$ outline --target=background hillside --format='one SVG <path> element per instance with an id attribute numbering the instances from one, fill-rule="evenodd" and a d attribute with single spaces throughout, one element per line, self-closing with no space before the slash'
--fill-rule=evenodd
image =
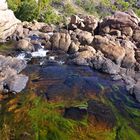
<path id="1" fill-rule="evenodd" d="M 140 1 L 138 0 L 85 0 L 87 1 L 83 0 L 8 0 L 9 9 L 10 7 L 15 13 L 16 17 L 23 21 L 31 21 L 34 19 L 45 22 L 50 23 L 54 23 L 54 24 L 62 22 L 65 22 L 66 18 L 67 17 L 73 14 L 91 14 L 99 17 L 103 17 L 112 13 L 117 10 L 125 11 L 129 9 L 133 9 L 137 14 L 139 17 L 140 15 L 140 8 L 139 10 L 140 5 Z"/>

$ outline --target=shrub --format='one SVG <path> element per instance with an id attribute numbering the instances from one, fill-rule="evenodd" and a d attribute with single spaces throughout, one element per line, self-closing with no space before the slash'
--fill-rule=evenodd
<path id="1" fill-rule="evenodd" d="M 19 7 L 18 8 L 16 12 L 15 10 L 15 13 L 16 17 L 22 21 L 32 21 L 33 19 L 37 19 L 38 15 L 38 7 L 36 2 L 34 1 L 23 1 Z"/>

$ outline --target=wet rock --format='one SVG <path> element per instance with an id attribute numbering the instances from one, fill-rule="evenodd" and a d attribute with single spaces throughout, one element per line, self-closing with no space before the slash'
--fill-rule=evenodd
<path id="1" fill-rule="evenodd" d="M 61 50 L 65 52 L 67 52 L 70 46 L 71 42 L 71 38 L 69 34 L 67 33 L 54 33 L 50 40 L 52 45 L 52 49 L 55 50 Z"/>
<path id="2" fill-rule="evenodd" d="M 97 37 L 96 35 L 93 41 L 93 46 L 97 49 L 95 50 L 100 50 L 105 56 L 106 57 L 112 60 L 113 62 L 114 60 L 117 64 L 121 64 L 121 62 L 125 55 L 125 49 L 120 46 L 114 42 L 109 40 L 108 38 L 104 37 L 98 35 Z"/>
<path id="3" fill-rule="evenodd" d="M 90 122 L 95 125 L 95 124 L 102 123 L 100 124 L 105 124 L 106 126 L 107 127 L 112 128 L 114 127 L 116 123 L 116 119 L 113 112 L 110 107 L 98 101 L 93 100 L 89 100 L 91 101 L 88 101 L 88 110 L 87 108 L 88 115 L 91 120 Z"/>
<path id="4" fill-rule="evenodd" d="M 20 74 L 21 75 L 16 75 L 7 80 L 6 83 L 8 87 L 11 92 L 17 92 L 15 93 L 21 92 L 24 88 L 25 90 L 26 85 L 28 81 L 28 77 L 24 75 Z"/>
<path id="5" fill-rule="evenodd" d="M 93 60 L 92 58 L 92 67 L 103 72 L 110 74 L 118 74 L 120 70 L 120 66 L 115 64 L 114 62 L 109 59 L 105 58 L 103 54 L 101 52 L 97 52 L 96 56 L 95 56 Z"/>
<path id="6" fill-rule="evenodd" d="M 26 62 L 24 60 L 20 60 L 16 58 L 1 56 L 0 54 L 0 91 L 5 91 L 18 92 L 22 91 L 25 87 L 28 80 L 28 77 L 20 74 L 19 76 L 18 73 L 22 71 L 26 66 Z"/>
<path id="7" fill-rule="evenodd" d="M 106 59 L 102 66 L 101 70 L 106 73 L 111 74 L 115 74 L 119 73 L 120 69 L 120 67 L 121 66 L 117 65 L 109 59 Z"/>
<path id="8" fill-rule="evenodd" d="M 71 63 L 79 65 L 89 65 L 90 60 L 95 56 L 95 52 L 96 52 L 94 48 L 94 52 L 87 50 L 83 50 L 85 51 L 78 52 L 74 54 L 74 57 L 71 61 Z"/>
<path id="9" fill-rule="evenodd" d="M 16 49 L 24 51 L 33 51 L 34 49 L 33 45 L 30 43 L 30 39 L 22 39 L 18 41 L 15 47 L 16 47 Z"/>
<path id="10" fill-rule="evenodd" d="M 87 110 L 85 109 L 81 109 L 77 107 L 69 107 L 71 108 L 66 108 L 64 113 L 64 117 L 67 118 L 78 121 L 82 120 L 86 117 L 87 113 Z"/>

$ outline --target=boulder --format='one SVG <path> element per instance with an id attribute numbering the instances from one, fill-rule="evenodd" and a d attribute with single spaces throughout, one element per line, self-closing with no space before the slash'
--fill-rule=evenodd
<path id="1" fill-rule="evenodd" d="M 24 75 L 20 74 L 17 74 L 20 72 L 25 68 L 27 64 L 26 63 L 24 60 L 20 60 L 16 58 L 8 57 L 7 57 L 0 55 L 0 91 L 21 92 L 25 87 L 27 83 L 28 79 L 28 77 Z"/>
<path id="2" fill-rule="evenodd" d="M 134 13 L 127 12 L 123 12 L 117 11 L 114 13 L 114 15 L 106 17 L 105 19 L 104 17 L 102 24 L 101 22 L 101 26 L 100 28 L 107 26 L 108 26 L 115 29 L 119 29 L 123 27 L 132 27 L 130 28 L 134 29 L 138 27 L 139 20 L 138 17 L 134 16 Z"/>
<path id="3" fill-rule="evenodd" d="M 0 10 L 7 10 L 8 8 L 8 6 L 6 0 L 1 0 L 0 3 L 1 7 L 0 5 Z"/>
<path id="4" fill-rule="evenodd" d="M 130 41 L 124 40 L 121 42 L 121 46 L 125 49 L 125 54 L 124 58 L 122 62 L 122 67 L 129 68 L 135 67 L 134 66 L 135 62 L 136 64 L 135 54 L 135 50 L 133 50 L 137 47 Z"/>
<path id="5" fill-rule="evenodd" d="M 69 46 L 69 51 L 67 51 L 71 54 L 78 52 L 80 44 L 80 42 L 76 41 L 72 41 L 70 47 Z"/>
<path id="6" fill-rule="evenodd" d="M 92 67 L 103 72 L 110 74 L 118 74 L 120 70 L 120 67 L 121 66 L 117 65 L 109 59 L 105 58 L 103 54 L 101 52 L 97 52 L 96 55 L 92 60 Z"/>
<path id="7" fill-rule="evenodd" d="M 0 3 L 1 7 L 0 5 L 0 39 L 1 41 L 5 40 L 13 34 L 17 28 L 18 23 L 20 23 L 20 22 L 14 15 L 13 11 L 8 9 L 7 7 L 7 3 L 6 0 L 1 0 Z"/>
<path id="8" fill-rule="evenodd" d="M 67 33 L 54 33 L 50 40 L 52 45 L 52 49 L 55 50 L 61 50 L 65 52 L 67 52 L 69 49 L 71 42 L 71 38 L 69 34 Z"/>
<path id="9" fill-rule="evenodd" d="M 140 102 L 140 81 L 139 81 L 134 85 L 133 92 L 137 101 Z"/>
<path id="10" fill-rule="evenodd" d="M 140 29 L 135 29 L 137 30 L 134 30 L 133 36 L 133 40 L 136 42 L 140 43 Z"/>
<path id="11" fill-rule="evenodd" d="M 33 51 L 34 49 L 33 45 L 30 43 L 30 39 L 28 38 L 26 39 L 22 39 L 17 42 L 15 48 L 16 46 L 16 49 L 24 51 Z"/>
<path id="12" fill-rule="evenodd" d="M 93 52 L 88 50 L 83 50 L 85 51 L 78 52 L 74 54 L 74 58 L 71 60 L 69 61 L 72 63 L 78 65 L 90 65 L 90 60 L 94 58 L 95 54 L 96 51 Z"/>
<path id="13" fill-rule="evenodd" d="M 93 33 L 96 28 L 97 28 L 99 20 L 93 16 L 84 16 L 83 19 L 84 21 L 83 22 L 85 26 L 84 29 L 86 31 L 92 32 Z"/>
<path id="14" fill-rule="evenodd" d="M 131 27 L 124 27 L 121 29 L 122 33 L 122 34 L 126 35 L 124 36 L 132 37 L 133 33 L 133 31 Z"/>
<path id="15" fill-rule="evenodd" d="M 138 63 L 140 63 L 140 48 L 137 48 L 135 52 L 135 57 Z"/>
<path id="16" fill-rule="evenodd" d="M 100 24 L 99 28 L 100 34 L 110 34 L 112 35 L 117 34 L 117 37 L 126 38 L 131 38 L 133 36 L 134 39 L 137 40 L 139 39 L 137 35 L 137 33 L 135 33 L 135 30 L 139 30 L 139 24 L 140 20 L 139 19 L 136 15 L 132 10 L 127 11 L 129 12 L 123 12 L 117 11 L 111 16 L 105 17 L 101 23 Z M 113 30 L 115 31 L 112 31 Z"/>
<path id="17" fill-rule="evenodd" d="M 24 75 L 20 74 L 18 75 L 16 75 L 12 77 L 10 79 L 9 78 L 7 82 L 6 80 L 6 83 L 10 91 L 10 92 L 14 92 L 18 93 L 22 91 L 24 88 L 25 90 L 26 85 L 28 81 L 28 77 Z"/>
<path id="18" fill-rule="evenodd" d="M 78 29 L 74 32 L 76 32 L 76 36 L 81 44 L 84 45 L 90 45 L 92 43 L 93 39 L 94 38 L 90 32 L 79 30 L 81 29 Z"/>
<path id="19" fill-rule="evenodd" d="M 117 64 L 121 64 L 121 62 L 125 55 L 125 49 L 120 46 L 113 41 L 110 41 L 108 38 L 98 35 L 99 36 L 95 36 L 93 42 L 93 46 L 94 46 L 96 50 L 100 50 L 105 56 L 106 57 L 112 60 L 113 62 L 114 60 Z"/>

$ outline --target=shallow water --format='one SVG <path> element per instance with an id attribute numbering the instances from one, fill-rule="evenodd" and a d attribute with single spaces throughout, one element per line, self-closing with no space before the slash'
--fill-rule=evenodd
<path id="1" fill-rule="evenodd" d="M 24 92 L 28 93 L 28 91 L 32 90 L 38 95 L 45 96 L 46 100 L 53 101 L 59 101 L 61 100 L 66 102 L 73 101 L 81 101 L 79 102 L 87 101 L 91 99 L 97 99 L 104 103 L 105 99 L 106 104 L 110 105 L 110 101 L 115 108 L 123 118 L 127 120 L 130 126 L 140 134 L 140 123 L 139 119 L 140 115 L 140 104 L 126 91 L 124 82 L 120 80 L 121 81 L 112 81 L 111 77 L 107 74 L 98 72 L 87 66 L 65 65 L 65 59 L 62 57 L 57 56 L 59 55 L 54 55 L 54 53 L 47 54 L 48 51 L 43 50 L 43 48 L 37 51 L 32 53 L 27 53 L 23 52 L 17 54 L 17 52 L 11 51 L 7 54 L 5 51 L 1 51 L 7 55 L 11 54 L 18 57 L 20 59 L 25 59 L 28 63 L 28 67 L 22 72 L 30 77 L 27 87 Z M 12 48 L 9 49 L 12 50 Z"/>

